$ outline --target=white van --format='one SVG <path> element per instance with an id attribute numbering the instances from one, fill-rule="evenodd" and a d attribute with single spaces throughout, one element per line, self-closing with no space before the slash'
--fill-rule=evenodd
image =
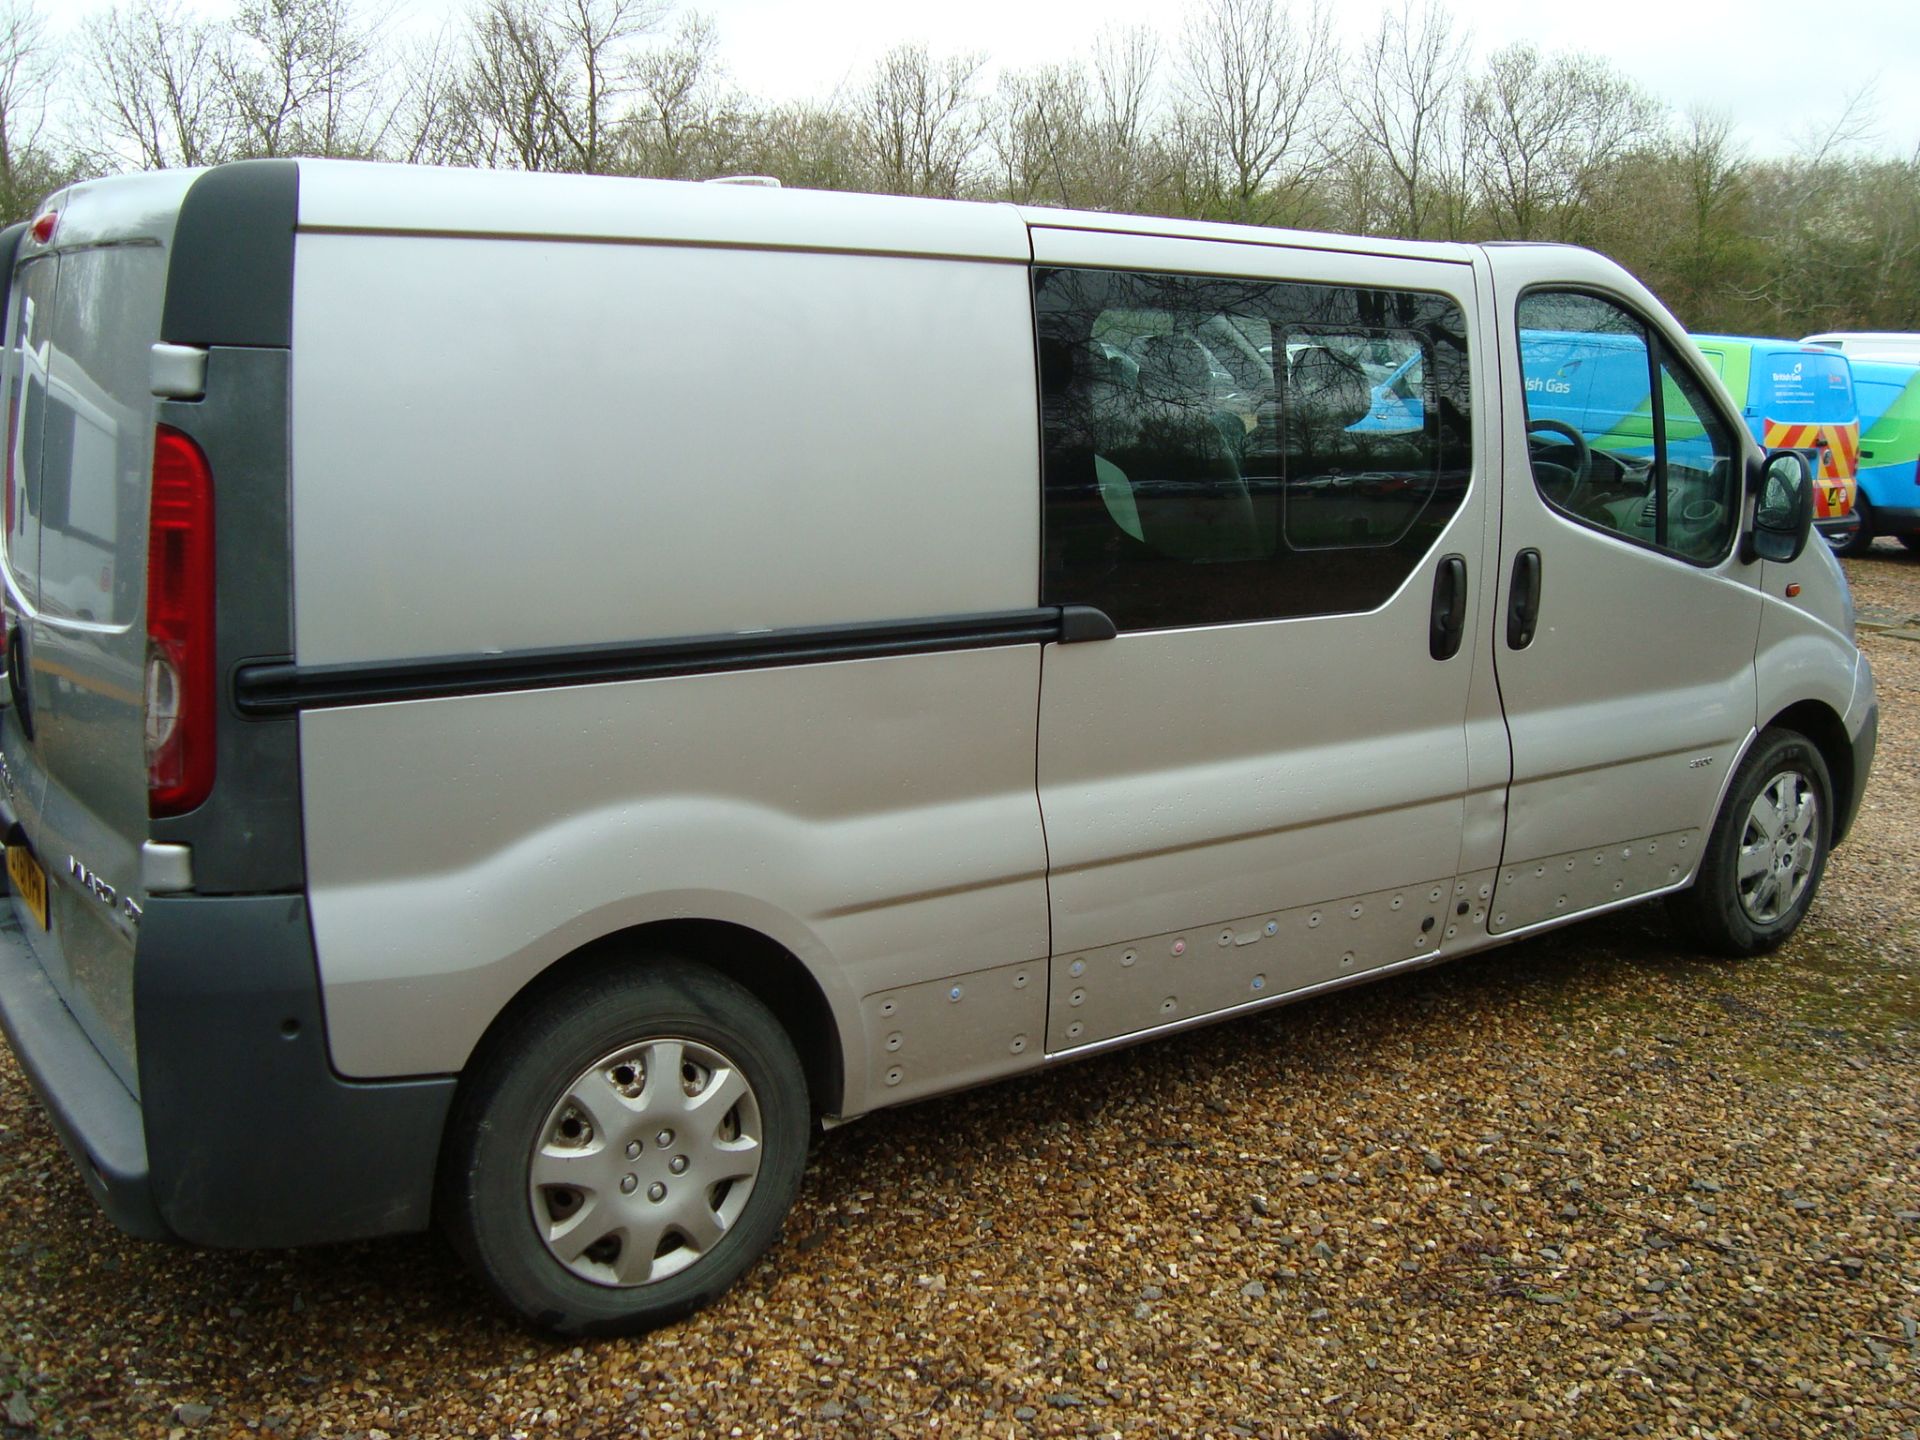
<path id="1" fill-rule="evenodd" d="M 1920 332 L 1823 332 L 1805 337 L 1799 342 L 1838 350 L 1852 359 L 1920 364 Z"/>
<path id="2" fill-rule="evenodd" d="M 14 899 L 0 942 L 0 1012 L 15 1050 L 102 1205 L 127 1230 L 212 1245 L 277 1246 L 444 1226 L 511 1307 L 559 1332 L 625 1331 L 683 1313 L 725 1289 L 772 1240 L 797 1189 L 811 1127 L 1459 955 L 1658 895 L 1704 946 L 1753 953 L 1791 933 L 1861 802 L 1878 714 L 1839 568 L 1808 536 L 1811 482 L 1803 455 L 1764 456 L 1672 317 L 1620 268 L 1570 247 L 1432 245 L 976 204 L 623 180 L 268 160 L 76 185 L 8 234 L 6 586 L 10 703 L 0 715 L 0 795 Z"/>

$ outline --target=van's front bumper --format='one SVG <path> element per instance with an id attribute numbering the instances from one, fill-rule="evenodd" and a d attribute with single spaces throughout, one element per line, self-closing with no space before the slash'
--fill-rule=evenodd
<path id="1" fill-rule="evenodd" d="M 456 1082 L 452 1076 L 365 1083 L 342 1080 L 330 1067 L 311 934 L 302 896 L 152 897 L 143 909 L 135 967 L 135 1026 L 140 1096 L 132 1095 L 99 1055 L 27 945 L 9 899 L 0 900 L 0 1026 L 94 1195 L 111 1219 L 130 1234 L 225 1247 L 280 1247 L 406 1232 L 428 1224 L 442 1131 Z"/>

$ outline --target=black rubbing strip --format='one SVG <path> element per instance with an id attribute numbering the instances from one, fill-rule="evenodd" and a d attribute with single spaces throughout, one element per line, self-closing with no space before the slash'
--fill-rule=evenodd
<path id="1" fill-rule="evenodd" d="M 1064 628 L 1060 606 L 1015 611 L 679 638 L 646 642 L 362 664 L 304 667 L 281 661 L 241 666 L 235 677 L 235 706 L 243 715 L 265 717 L 309 709 L 735 671 L 1062 641 Z"/>
<path id="2" fill-rule="evenodd" d="M 298 203 L 298 166 L 291 160 L 253 160 L 217 166 L 200 176 L 189 188 L 177 216 L 160 337 L 175 344 L 286 348 L 291 344 L 294 235 Z"/>

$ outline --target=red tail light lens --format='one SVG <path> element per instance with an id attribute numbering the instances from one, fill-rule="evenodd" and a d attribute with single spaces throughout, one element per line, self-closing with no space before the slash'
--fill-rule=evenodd
<path id="1" fill-rule="evenodd" d="M 156 817 L 178 815 L 199 806 L 210 793 L 214 777 L 216 720 L 213 502 L 211 473 L 204 454 L 191 438 L 168 426 L 156 428 L 147 569 L 146 749 L 150 814 Z"/>

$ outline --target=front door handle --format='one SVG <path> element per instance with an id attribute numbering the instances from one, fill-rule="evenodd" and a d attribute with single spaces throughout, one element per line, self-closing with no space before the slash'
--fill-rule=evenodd
<path id="1" fill-rule="evenodd" d="M 1459 555 L 1450 555 L 1441 559 L 1436 573 L 1430 618 L 1430 654 L 1437 662 L 1451 659 L 1460 649 L 1464 632 L 1467 589 L 1467 573 L 1465 559 Z"/>
<path id="2" fill-rule="evenodd" d="M 1507 642 L 1510 648 L 1517 650 L 1527 648 L 1536 632 L 1540 605 L 1542 560 L 1538 549 L 1529 548 L 1519 552 L 1515 557 L 1510 588 L 1507 628 Z"/>

